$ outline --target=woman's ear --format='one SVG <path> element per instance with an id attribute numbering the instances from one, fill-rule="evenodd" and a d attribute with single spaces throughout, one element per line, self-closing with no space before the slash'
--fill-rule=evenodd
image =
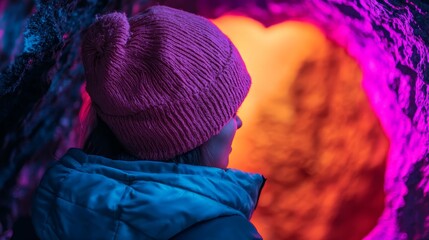
<path id="1" fill-rule="evenodd" d="M 237 125 L 237 129 L 240 129 L 242 126 L 242 122 L 241 118 L 237 115 L 235 115 L 235 117 Z"/>

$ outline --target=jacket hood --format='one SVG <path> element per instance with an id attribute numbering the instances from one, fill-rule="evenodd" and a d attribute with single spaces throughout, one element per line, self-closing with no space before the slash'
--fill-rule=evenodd
<path id="1" fill-rule="evenodd" d="M 229 169 L 225 170 L 217 168 L 142 160 L 134 161 L 114 160 L 94 155 L 88 155 L 78 149 L 70 149 L 65 156 L 48 169 L 37 191 L 33 206 L 33 222 L 40 239 L 168 239 L 187 228 L 199 222 L 222 216 L 233 215 L 241 215 L 246 218 L 250 218 L 257 204 L 260 192 L 265 180 L 262 175 L 243 172 L 238 170 Z"/>

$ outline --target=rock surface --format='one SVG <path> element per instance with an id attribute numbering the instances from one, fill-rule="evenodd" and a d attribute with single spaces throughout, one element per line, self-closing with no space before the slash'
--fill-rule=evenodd
<path id="1" fill-rule="evenodd" d="M 213 21 L 229 36 L 241 52 L 253 79 L 252 90 L 238 113 L 245 125 L 237 134 L 234 143 L 230 166 L 263 173 L 268 178 L 256 212 L 252 220 L 266 239 L 335 239 L 361 240 L 375 225 L 384 207 L 383 181 L 388 143 L 361 87 L 362 73 L 357 64 L 343 49 L 329 41 L 320 30 L 308 23 L 288 21 L 265 28 L 255 21 L 248 18 L 235 16 L 223 16 Z"/>
<path id="2" fill-rule="evenodd" d="M 428 106 L 427 83 L 429 83 L 428 55 L 429 37 L 429 5 L 420 1 L 386 1 L 364 0 L 358 1 L 324 0 L 280 1 L 273 0 L 259 1 L 206 1 L 200 0 L 190 10 L 197 8 L 199 12 L 209 17 L 215 18 L 229 12 L 239 13 L 253 18 L 268 26 L 287 20 L 299 20 L 312 23 L 321 28 L 328 38 L 345 48 L 349 54 L 357 60 L 363 72 L 362 84 L 371 105 L 377 115 L 390 142 L 384 188 L 386 192 L 386 207 L 377 225 L 365 239 L 429 239 L 429 212 L 427 207 L 429 202 L 428 131 Z"/>

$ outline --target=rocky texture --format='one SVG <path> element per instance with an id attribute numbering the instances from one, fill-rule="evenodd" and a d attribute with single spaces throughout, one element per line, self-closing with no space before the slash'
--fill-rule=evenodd
<path id="1" fill-rule="evenodd" d="M 83 81 L 83 69 L 79 59 L 79 48 L 82 30 L 88 26 L 95 19 L 95 14 L 115 9 L 119 6 L 128 11 L 132 5 L 126 1 L 1 1 L 0 6 L 1 62 L 2 70 L 0 74 L 0 194 L 0 239 L 9 238 L 12 234 L 13 223 L 17 221 L 27 227 L 31 199 L 33 192 L 45 170 L 47 165 L 62 155 L 67 148 L 76 145 L 77 138 L 75 130 L 78 124 L 77 117 L 81 104 L 80 95 L 80 87 Z M 32 233 L 21 229 L 18 234 Z"/>
<path id="2" fill-rule="evenodd" d="M 429 216 L 426 210 L 429 192 L 427 155 L 428 151 L 428 107 L 427 84 L 429 80 L 428 60 L 429 32 L 429 5 L 419 1 L 386 1 L 364 0 L 358 1 L 324 0 L 280 1 L 273 0 L 259 1 L 208 1 L 201 0 L 189 5 L 189 10 L 198 9 L 200 13 L 213 18 L 232 12 L 249 16 L 268 26 L 287 20 L 300 20 L 312 23 L 321 28 L 330 39 L 346 49 L 348 53 L 357 60 L 363 72 L 362 84 L 371 104 L 381 123 L 383 128 L 389 139 L 390 144 L 385 181 L 386 207 L 377 225 L 365 239 L 429 239 Z"/>
<path id="3" fill-rule="evenodd" d="M 386 206 L 378 224 L 365 239 L 429 239 L 429 215 L 428 208 L 429 184 L 428 141 L 428 110 L 427 84 L 429 80 L 428 60 L 429 32 L 429 6 L 419 1 L 333 0 L 292 0 L 288 1 L 272 0 L 241 0 L 234 1 L 212 0 L 162 1 L 162 2 L 213 18 L 232 12 L 249 16 L 268 26 L 291 19 L 310 22 L 317 26 L 333 41 L 343 48 L 357 60 L 363 72 L 363 86 L 372 107 L 377 115 L 390 142 L 385 180 Z M 0 211 L 1 235 L 6 236 L 11 234 L 12 223 L 21 216 L 28 216 L 28 200 L 47 162 L 52 161 L 52 154 L 60 155 L 66 147 L 75 144 L 73 129 L 80 104 L 79 88 L 82 81 L 82 71 L 78 56 L 79 32 L 93 20 L 96 13 L 119 9 L 134 13 L 145 7 L 148 1 L 134 4 L 124 1 L 59 1 L 39 1 L 33 6 L 31 2 L 18 6 L 3 0 L 0 4 L 2 34 L 0 88 L 0 135 L 1 139 L 0 170 L 1 207 Z M 36 12 L 29 22 L 24 38 L 15 45 L 15 39 L 20 39 L 22 22 L 32 11 Z M 11 22 L 19 27 L 15 30 L 6 30 Z M 7 17 L 18 11 L 17 18 Z M 293 88 L 298 89 L 303 88 L 297 83 Z"/>

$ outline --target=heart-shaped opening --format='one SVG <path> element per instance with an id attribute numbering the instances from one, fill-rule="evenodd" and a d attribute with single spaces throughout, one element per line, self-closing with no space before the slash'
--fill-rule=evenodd
<path id="1" fill-rule="evenodd" d="M 230 167 L 263 173 L 269 179 L 259 201 L 259 206 L 252 220 L 266 239 L 331 239 L 363 239 L 375 225 L 384 207 L 384 196 L 383 185 L 388 142 L 361 86 L 362 72 L 356 61 L 349 56 L 345 50 L 327 39 L 319 29 L 309 23 L 288 21 L 267 28 L 253 19 L 241 16 L 226 15 L 212 21 L 233 41 L 242 55 L 253 81 L 250 93 L 239 111 L 244 127 L 238 131 L 233 146 L 233 150 L 230 160 Z"/>

